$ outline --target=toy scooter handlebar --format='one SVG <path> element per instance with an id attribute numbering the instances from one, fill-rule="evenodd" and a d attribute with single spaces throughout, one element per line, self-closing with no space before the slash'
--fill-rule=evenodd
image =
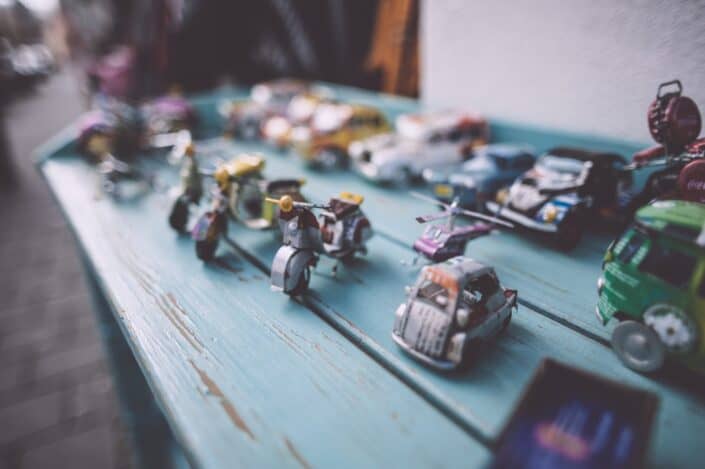
<path id="1" fill-rule="evenodd" d="M 330 209 L 330 207 L 326 205 L 314 204 L 313 203 L 294 201 L 290 195 L 285 195 L 277 199 L 266 197 L 264 201 L 278 205 L 283 212 L 288 212 L 296 207 L 314 209 L 312 208 L 326 209 Z"/>

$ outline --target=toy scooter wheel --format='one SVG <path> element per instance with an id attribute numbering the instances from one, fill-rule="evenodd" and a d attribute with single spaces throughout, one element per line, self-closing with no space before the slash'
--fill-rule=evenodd
<path id="1" fill-rule="evenodd" d="M 206 262 L 211 261 L 214 257 L 218 244 L 217 240 L 204 240 L 200 241 L 196 241 L 195 246 L 196 254 L 199 259 Z"/>
<path id="2" fill-rule="evenodd" d="M 663 345 L 655 332 L 650 328 L 644 324 L 636 321 L 628 320 L 620 323 L 613 332 L 611 341 L 613 350 L 623 364 L 632 369 L 639 372 L 653 372 L 659 369 L 663 365 L 665 357 L 665 351 Z"/>
<path id="3" fill-rule="evenodd" d="M 310 267 L 306 267 L 301 273 L 298 281 L 295 287 L 286 294 L 293 296 L 297 296 L 306 292 L 308 288 L 311 274 Z"/>
<path id="4" fill-rule="evenodd" d="M 185 229 L 187 222 L 188 222 L 189 210 L 188 202 L 182 197 L 177 198 L 172 207 L 169 217 L 169 224 L 172 228 L 178 232 L 183 232 Z"/>
<path id="5" fill-rule="evenodd" d="M 555 235 L 555 240 L 558 247 L 563 250 L 567 251 L 576 247 L 582 236 L 582 228 L 579 217 L 579 214 L 575 213 L 569 213 L 560 225 L 558 232 Z"/>

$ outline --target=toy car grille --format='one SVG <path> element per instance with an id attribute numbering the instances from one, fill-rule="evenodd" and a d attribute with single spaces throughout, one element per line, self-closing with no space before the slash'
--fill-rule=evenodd
<path id="1" fill-rule="evenodd" d="M 404 340 L 414 349 L 426 355 L 434 358 L 438 358 L 442 356 L 447 337 L 450 330 L 451 322 L 450 316 L 443 312 L 439 311 L 430 305 L 420 302 L 414 302 L 410 309 L 403 333 Z"/>

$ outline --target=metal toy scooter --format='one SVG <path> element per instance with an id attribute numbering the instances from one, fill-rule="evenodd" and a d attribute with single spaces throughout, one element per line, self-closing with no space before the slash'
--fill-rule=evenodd
<path id="1" fill-rule="evenodd" d="M 355 194 L 343 193 L 339 197 L 330 199 L 328 206 L 294 201 L 288 196 L 266 200 L 279 206 L 279 219 L 283 237 L 283 244 L 276 253 L 271 268 L 271 288 L 293 296 L 301 294 L 307 290 L 310 279 L 311 269 L 315 267 L 321 254 L 334 258 L 336 262 L 333 271 L 337 270 L 338 261 L 348 262 L 357 252 L 366 253 L 366 242 L 373 236 L 369 220 L 359 208 L 364 198 Z M 322 209 L 320 222 L 313 213 L 313 209 Z"/>

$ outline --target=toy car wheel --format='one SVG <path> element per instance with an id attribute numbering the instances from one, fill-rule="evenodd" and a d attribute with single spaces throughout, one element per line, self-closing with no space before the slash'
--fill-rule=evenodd
<path id="1" fill-rule="evenodd" d="M 579 242 L 582 236 L 582 227 L 580 221 L 580 214 L 572 212 L 567 215 L 560 225 L 558 230 L 555 235 L 556 242 L 559 248 L 566 251 L 575 248 Z"/>
<path id="2" fill-rule="evenodd" d="M 310 267 L 306 267 L 301 273 L 298 281 L 296 285 L 293 289 L 286 293 L 292 296 L 297 296 L 302 294 L 306 292 L 308 288 L 311 274 Z"/>
<path id="3" fill-rule="evenodd" d="M 392 181 L 394 185 L 401 186 L 409 185 L 412 179 L 412 175 L 409 168 L 404 167 L 399 169 L 395 174 L 393 181 Z"/>
<path id="4" fill-rule="evenodd" d="M 628 320 L 620 323 L 613 331 L 611 341 L 613 350 L 623 364 L 632 369 L 639 372 L 653 372 L 659 369 L 663 365 L 665 357 L 665 350 L 657 334 L 650 328 L 644 324 L 636 321 Z"/>
<path id="5" fill-rule="evenodd" d="M 188 221 L 189 211 L 189 205 L 184 196 L 180 196 L 175 201 L 169 216 L 169 223 L 172 228 L 178 232 L 183 232 Z"/>
<path id="6" fill-rule="evenodd" d="M 206 262 L 210 261 L 214 258 L 215 254 L 218 244 L 218 239 L 214 240 L 204 240 L 196 241 L 195 246 L 196 254 L 199 259 Z"/>
<path id="7" fill-rule="evenodd" d="M 342 151 L 332 148 L 326 148 L 321 150 L 318 154 L 316 158 L 318 165 L 322 168 L 328 170 L 345 167 L 347 162 L 345 155 Z"/>

